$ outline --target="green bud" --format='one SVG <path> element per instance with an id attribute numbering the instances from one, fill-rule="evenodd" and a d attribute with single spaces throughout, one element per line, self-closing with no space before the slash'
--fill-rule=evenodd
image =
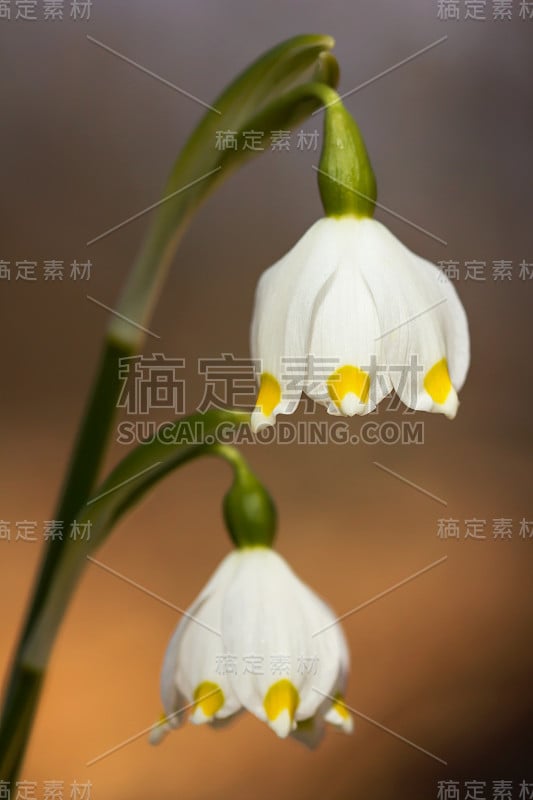
<path id="1" fill-rule="evenodd" d="M 238 548 L 254 546 L 262 546 L 271 547 L 275 536 L 277 516 L 275 507 L 270 495 L 248 468 L 236 464 L 234 482 L 224 498 L 223 505 L 224 518 L 232 540 Z"/>
<path id="2" fill-rule="evenodd" d="M 339 99 L 325 105 L 324 142 L 318 172 L 319 190 L 326 215 L 331 216 L 354 215 L 358 217 L 373 217 L 377 193 L 376 181 L 364 142 L 358 127 Z"/>

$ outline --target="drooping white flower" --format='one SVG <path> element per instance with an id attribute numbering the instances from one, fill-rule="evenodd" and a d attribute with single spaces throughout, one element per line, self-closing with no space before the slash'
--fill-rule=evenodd
<path id="1" fill-rule="evenodd" d="M 332 610 L 297 577 L 281 556 L 266 547 L 247 547 L 234 551 L 224 559 L 204 589 L 180 622 L 167 648 L 161 678 L 161 692 L 164 714 L 151 733 L 151 741 L 156 744 L 168 730 L 179 725 L 189 709 L 191 722 L 218 724 L 244 708 L 269 725 L 280 737 L 293 736 L 313 747 L 323 734 L 324 720 L 347 732 L 352 731 L 352 721 L 343 700 L 349 664 L 349 656 L 342 631 Z"/>
<path id="2" fill-rule="evenodd" d="M 333 414 L 368 414 L 393 388 L 407 406 L 419 410 L 441 412 L 453 419 L 458 407 L 457 393 L 464 383 L 469 364 L 469 335 L 465 311 L 450 280 L 434 265 L 409 251 L 384 225 L 368 217 L 345 216 L 323 218 L 314 224 L 289 253 L 263 273 L 257 289 L 251 336 L 252 356 L 261 362 L 260 390 L 252 420 L 254 431 L 273 423 L 277 414 L 294 412 L 303 391 Z"/>

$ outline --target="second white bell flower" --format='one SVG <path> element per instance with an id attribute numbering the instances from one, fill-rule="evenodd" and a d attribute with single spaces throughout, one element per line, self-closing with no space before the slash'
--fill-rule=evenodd
<path id="1" fill-rule="evenodd" d="M 468 372 L 470 347 L 466 314 L 452 282 L 436 266 L 411 252 L 383 225 L 374 219 L 349 216 L 320 218 L 290 251 L 262 275 L 257 289 L 251 336 L 252 357 L 261 363 L 260 389 L 251 425 L 256 430 L 273 423 L 277 414 L 294 412 L 303 391 L 331 413 L 348 415 L 369 413 L 393 388 L 408 407 L 418 410 L 440 412 L 453 419 L 457 411 L 459 392 Z"/>
<path id="2" fill-rule="evenodd" d="M 291 735 L 311 746 L 318 743 L 326 721 L 346 732 L 352 731 L 352 720 L 343 700 L 349 665 L 347 646 L 341 629 L 332 610 L 297 577 L 282 557 L 267 547 L 246 547 L 234 551 L 224 559 L 204 589 L 180 622 L 168 646 L 162 670 L 161 687 L 164 715 L 151 734 L 151 741 L 157 743 L 170 729 L 178 726 L 188 710 L 193 723 L 210 723 L 216 726 L 242 709 L 246 709 L 268 725 L 281 738 Z"/>

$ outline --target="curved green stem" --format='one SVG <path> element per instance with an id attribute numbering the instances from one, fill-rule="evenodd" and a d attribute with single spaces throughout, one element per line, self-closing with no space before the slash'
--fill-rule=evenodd
<path id="1" fill-rule="evenodd" d="M 143 326 L 148 322 L 178 243 L 193 213 L 218 183 L 254 152 L 248 151 L 216 151 L 215 135 L 218 128 L 239 132 L 253 128 L 255 120 L 261 119 L 266 131 L 276 128 L 287 128 L 302 120 L 320 104 L 320 100 L 300 102 L 296 95 L 291 95 L 294 105 L 287 101 L 291 87 L 304 71 L 314 67 L 315 81 L 335 82 L 338 76 L 333 56 L 324 56 L 334 43 L 329 36 L 312 35 L 295 37 L 269 51 L 238 77 L 214 104 L 220 114 L 208 111 L 185 146 L 172 172 L 148 236 L 116 307 L 120 314 Z M 119 372 L 120 358 L 138 353 L 143 343 L 144 335 L 139 327 L 114 316 L 110 323 L 95 382 L 70 462 L 66 480 L 54 518 L 61 520 L 66 531 L 84 505 L 96 481 L 105 451 L 120 391 Z M 49 651 L 37 671 L 23 660 L 31 639 L 35 641 L 43 611 L 53 594 L 56 578 L 70 554 L 69 539 L 48 542 L 6 686 L 5 700 L 0 728 L 0 779 L 13 782 L 21 765 L 38 702 Z M 56 633 L 50 629 L 49 649 Z"/>

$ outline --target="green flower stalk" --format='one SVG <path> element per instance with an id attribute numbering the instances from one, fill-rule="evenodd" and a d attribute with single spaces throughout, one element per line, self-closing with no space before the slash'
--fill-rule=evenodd
<path id="1" fill-rule="evenodd" d="M 318 170 L 318 185 L 326 216 L 339 217 L 351 214 L 359 218 L 369 217 L 373 216 L 377 194 L 376 180 L 362 136 L 354 119 L 344 107 L 341 100 L 334 91 L 323 92 L 333 97 L 325 108 L 323 148 Z"/>
<path id="2" fill-rule="evenodd" d="M 215 448 L 215 452 L 231 461 L 234 468 L 234 480 L 223 501 L 223 509 L 226 526 L 235 545 L 239 548 L 260 546 L 271 547 L 275 538 L 277 517 L 275 506 L 270 496 L 242 458 L 236 449 L 219 446 Z"/>

